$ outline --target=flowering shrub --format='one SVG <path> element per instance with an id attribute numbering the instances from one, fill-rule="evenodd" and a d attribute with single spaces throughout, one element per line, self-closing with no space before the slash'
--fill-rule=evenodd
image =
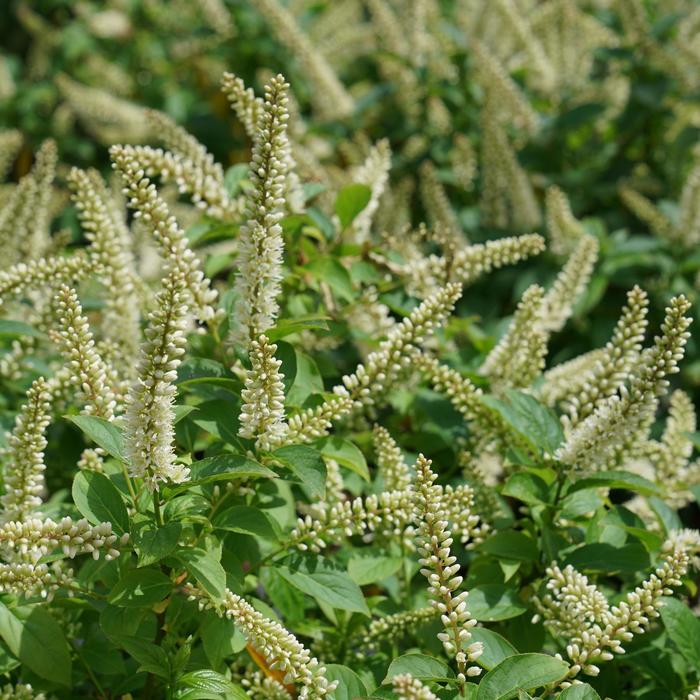
<path id="1" fill-rule="evenodd" d="M 700 622 L 697 617 L 700 479 L 692 365 L 699 361 L 691 338 L 700 198 L 697 164 L 682 161 L 683 177 L 667 176 L 657 137 L 676 151 L 696 136 L 698 8 L 681 0 L 664 17 L 631 0 L 580 3 L 564 0 L 365 1 L 220 3 L 151 1 L 12 9 L 33 43 L 22 64 L 7 55 L 0 76 L 9 128 L 0 132 L 0 236 L 0 322 L 3 442 L 0 510 L 0 698 L 371 698 L 500 700 L 556 697 L 565 700 L 700 697 Z M 169 95 L 208 92 L 214 73 L 222 91 L 207 103 L 209 123 L 230 121 L 234 129 L 196 137 L 165 112 Z M 56 107 L 48 126 L 23 117 L 33 81 L 47 86 L 46 104 Z M 171 60 L 165 84 L 138 91 L 126 68 L 133 60 L 148 85 Z M 647 91 L 662 80 L 663 107 Z M 284 76 L 259 67 L 286 63 Z"/>

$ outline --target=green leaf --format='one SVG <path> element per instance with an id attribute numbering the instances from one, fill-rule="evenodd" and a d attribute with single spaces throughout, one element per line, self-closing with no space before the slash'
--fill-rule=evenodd
<path id="1" fill-rule="evenodd" d="M 228 618 L 221 618 L 212 613 L 207 615 L 200 628 L 201 635 L 205 653 L 211 665 L 215 668 L 219 667 L 223 660 L 238 653 L 244 649 L 246 644 L 245 638 L 238 628 Z"/>
<path id="2" fill-rule="evenodd" d="M 179 404 L 177 404 L 172 406 L 174 417 L 174 424 L 176 424 L 182 420 L 188 415 L 193 412 L 197 410 L 196 406 Z"/>
<path id="3" fill-rule="evenodd" d="M 358 612 L 369 616 L 369 611 L 361 590 L 357 584 L 350 578 L 346 572 L 336 569 L 319 559 L 314 561 L 303 561 L 299 567 L 292 569 L 286 566 L 278 566 L 278 573 L 289 583 L 299 590 L 336 609 Z"/>
<path id="4" fill-rule="evenodd" d="M 271 342 L 275 342 L 292 334 L 298 333 L 304 330 L 328 330 L 329 328 L 327 321 L 331 319 L 327 316 L 315 315 L 312 314 L 288 319 L 279 320 L 273 328 L 269 329 L 266 333 Z"/>
<path id="5" fill-rule="evenodd" d="M 303 445 L 293 445 L 280 448 L 272 453 L 274 457 L 283 463 L 309 491 L 312 497 L 325 498 L 326 488 L 326 466 L 321 454 L 313 448 Z"/>
<path id="6" fill-rule="evenodd" d="M 664 597 L 660 613 L 665 627 L 669 636 L 680 652 L 696 671 L 700 671 L 700 621 L 686 604 L 674 598 Z"/>
<path id="7" fill-rule="evenodd" d="M 181 486 L 177 486 L 172 489 L 175 493 L 192 487 L 222 481 L 234 481 L 244 479 L 267 478 L 276 478 L 277 474 L 268 468 L 249 458 L 235 454 L 224 454 L 195 462 L 190 465 L 190 481 Z"/>
<path id="8" fill-rule="evenodd" d="M 327 283 L 336 295 L 348 302 L 354 301 L 355 295 L 350 275 L 347 269 L 335 258 L 326 257 L 316 259 L 304 267 L 304 271 L 310 274 L 318 280 Z"/>
<path id="9" fill-rule="evenodd" d="M 225 696 L 227 700 L 248 700 L 249 696 L 242 687 L 233 683 L 224 676 L 210 669 L 200 669 L 183 675 L 178 680 L 178 689 L 176 697 L 180 700 L 193 700 L 197 698 L 207 698 L 211 697 L 218 698 Z M 199 692 L 199 694 L 178 692 L 182 689 L 191 689 Z"/>
<path id="10" fill-rule="evenodd" d="M 502 495 L 512 497 L 529 504 L 544 504 L 548 503 L 548 498 L 549 490 L 546 482 L 538 476 L 528 472 L 517 472 L 508 478 L 501 491 Z"/>
<path id="11" fill-rule="evenodd" d="M 114 641 L 127 651 L 127 653 L 139 663 L 139 670 L 148 673 L 150 673 L 167 680 L 170 676 L 170 663 L 167 655 L 163 648 L 141 638 L 123 636 L 125 637 L 115 637 Z"/>
<path id="12" fill-rule="evenodd" d="M 42 332 L 30 325 L 19 321 L 7 319 L 0 319 L 0 338 L 12 338 L 31 337 L 41 339 L 47 337 Z"/>
<path id="13" fill-rule="evenodd" d="M 649 568 L 650 562 L 648 553 L 644 547 L 638 543 L 627 544 L 617 547 L 607 543 L 600 542 L 581 546 L 567 556 L 564 565 L 570 565 L 582 572 L 594 571 L 611 573 L 620 571 L 630 573 Z"/>
<path id="14" fill-rule="evenodd" d="M 494 631 L 481 627 L 472 627 L 471 632 L 472 638 L 471 642 L 482 642 L 483 646 L 483 653 L 478 659 L 478 664 L 488 670 L 493 668 L 506 658 L 517 655 L 518 651 L 509 641 Z"/>
<path id="15" fill-rule="evenodd" d="M 162 573 L 153 569 L 135 569 L 128 572 L 114 587 L 109 596 L 109 602 L 115 605 L 123 607 L 149 607 L 161 601 L 171 592 L 172 586 L 170 579 Z"/>
<path id="16" fill-rule="evenodd" d="M 195 578 L 202 588 L 214 598 L 221 599 L 225 596 L 226 582 L 226 574 L 221 564 L 212 552 L 199 548 L 181 550 L 176 557 L 188 570 Z"/>
<path id="17" fill-rule="evenodd" d="M 570 493 L 584 489 L 604 487 L 614 489 L 624 489 L 647 495 L 662 495 L 662 490 L 659 486 L 647 479 L 636 474 L 624 471 L 608 471 L 604 472 L 600 472 L 593 476 L 581 479 L 575 482 L 570 489 Z"/>
<path id="18" fill-rule="evenodd" d="M 583 684 L 573 685 L 566 689 L 558 696 L 558 700 L 600 700 L 599 694 L 588 683 L 581 683 Z"/>
<path id="19" fill-rule="evenodd" d="M 521 532 L 512 530 L 498 532 L 479 545 L 479 549 L 484 552 L 500 558 L 510 559 L 517 561 L 537 561 L 539 558 L 539 549 L 535 540 Z"/>
<path id="20" fill-rule="evenodd" d="M 335 460 L 338 464 L 347 468 L 362 477 L 364 480 L 369 481 L 370 477 L 368 466 L 365 458 L 362 452 L 351 441 L 336 437 L 328 437 L 318 443 L 323 456 Z"/>
<path id="21" fill-rule="evenodd" d="M 83 516 L 93 524 L 108 522 L 112 524 L 114 532 L 121 535 L 129 531 L 129 516 L 121 494 L 115 485 L 103 474 L 90 471 L 80 471 L 75 476 L 72 488 L 72 495 L 75 505 Z"/>
<path id="22" fill-rule="evenodd" d="M 337 664 L 326 664 L 326 678 L 330 681 L 338 681 L 338 686 L 333 694 L 334 700 L 351 700 L 364 697 L 368 694 L 368 690 L 358 675 L 352 670 L 345 666 Z"/>
<path id="23" fill-rule="evenodd" d="M 115 424 L 99 417 L 88 415 L 74 415 L 65 417 L 72 422 L 94 442 L 105 450 L 109 454 L 120 461 L 125 462 L 127 461 L 125 454 L 123 435 Z"/>
<path id="24" fill-rule="evenodd" d="M 72 670 L 70 650 L 62 629 L 58 622 L 42 607 L 35 606 L 10 609 L 0 602 L 0 635 L 12 653 L 28 668 L 39 676 L 64 686 L 71 686 Z"/>
<path id="25" fill-rule="evenodd" d="M 249 165 L 246 163 L 237 163 L 226 170 L 224 177 L 224 186 L 227 193 L 231 198 L 235 197 L 241 189 L 241 186 L 248 176 L 249 172 Z"/>
<path id="26" fill-rule="evenodd" d="M 273 524 L 265 512 L 257 508 L 249 506 L 233 506 L 217 513 L 213 519 L 212 524 L 217 529 L 257 536 L 270 540 L 277 540 L 278 536 Z"/>
<path id="27" fill-rule="evenodd" d="M 396 573 L 400 568 L 403 562 L 402 557 L 390 557 L 383 555 L 366 554 L 361 551 L 352 556 L 348 563 L 348 575 L 360 586 L 380 581 Z"/>
<path id="28" fill-rule="evenodd" d="M 286 404 L 292 406 L 302 406 L 309 397 L 315 394 L 319 394 L 323 392 L 323 379 L 316 363 L 309 355 L 297 349 L 294 349 L 294 373 L 293 380 L 286 395 Z"/>
<path id="29" fill-rule="evenodd" d="M 564 678 L 569 668 L 568 664 L 549 655 L 529 653 L 509 657 L 505 659 L 483 677 L 478 687 L 477 700 L 508 700 L 517 697 L 519 689 L 531 690 L 547 684 L 556 682 Z"/>
<path id="30" fill-rule="evenodd" d="M 344 186 L 338 193 L 335 203 L 335 212 L 339 219 L 342 230 L 346 229 L 363 209 L 367 206 L 371 197 L 371 188 L 363 184 L 354 183 Z"/>
<path id="31" fill-rule="evenodd" d="M 502 584 L 484 584 L 470 589 L 467 605 L 473 617 L 481 621 L 498 621 L 512 618 L 523 614 L 527 610 L 527 606 L 518 599 L 516 591 Z"/>
<path id="32" fill-rule="evenodd" d="M 392 661 L 389 666 L 386 676 L 382 682 L 386 683 L 390 682 L 395 676 L 407 673 L 410 673 L 413 677 L 423 681 L 438 681 L 450 678 L 453 674 L 449 668 L 442 660 L 422 654 L 411 653 L 400 656 Z"/>
<path id="33" fill-rule="evenodd" d="M 564 438 L 563 430 L 559 420 L 555 413 L 530 395 L 509 388 L 506 392 L 504 399 L 489 395 L 481 396 L 481 402 L 497 413 L 515 434 L 537 452 L 553 454 L 562 442 Z"/>
<path id="34" fill-rule="evenodd" d="M 170 522 L 161 527 L 145 529 L 140 532 L 136 544 L 136 549 L 138 553 L 138 567 L 144 567 L 157 562 L 173 553 L 177 547 L 182 528 L 181 524 L 177 522 Z"/>

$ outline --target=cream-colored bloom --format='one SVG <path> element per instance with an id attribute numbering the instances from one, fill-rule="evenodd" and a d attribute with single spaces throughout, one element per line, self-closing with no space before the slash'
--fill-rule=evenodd
<path id="1" fill-rule="evenodd" d="M 456 238 L 461 239 L 463 245 L 468 242 L 457 217 L 451 206 L 446 192 L 438 177 L 436 169 L 432 162 L 426 160 L 420 168 L 420 188 L 421 200 L 428 216 L 428 219 L 433 226 L 439 226 L 451 231 Z"/>
<path id="2" fill-rule="evenodd" d="M 195 313 L 203 321 L 211 320 L 216 315 L 212 305 L 217 296 L 216 291 L 210 288 L 210 282 L 202 272 L 200 262 L 188 245 L 185 233 L 171 214 L 165 201 L 160 197 L 154 184 L 150 182 L 139 162 L 136 150 L 130 146 L 113 146 L 110 151 L 114 166 L 121 174 L 125 187 L 124 193 L 128 198 L 128 205 L 135 210 L 135 215 L 153 235 L 170 267 L 182 277 L 193 299 Z"/>
<path id="3" fill-rule="evenodd" d="M 386 428 L 376 425 L 373 432 L 373 440 L 378 468 L 383 480 L 383 488 L 388 491 L 405 489 L 411 484 L 411 476 L 401 450 Z"/>
<path id="4" fill-rule="evenodd" d="M 356 243 L 362 243 L 368 240 L 373 219 L 388 181 L 391 164 L 391 151 L 388 140 L 384 139 L 373 146 L 362 165 L 355 172 L 353 178 L 354 182 L 367 185 L 371 192 L 369 202 L 352 223 L 353 237 Z"/>
<path id="5" fill-rule="evenodd" d="M 326 434 L 332 423 L 355 409 L 375 404 L 384 393 L 411 365 L 412 350 L 420 347 L 426 337 L 446 321 L 461 293 L 461 285 L 449 283 L 446 287 L 427 299 L 408 316 L 391 328 L 386 338 L 375 352 L 369 354 L 365 363 L 359 364 L 354 373 L 342 377 L 342 384 L 333 388 L 334 396 L 318 407 L 304 410 L 289 419 L 289 432 L 286 443 L 308 441 Z"/>
<path id="6" fill-rule="evenodd" d="M 394 692 L 400 700 L 437 700 L 437 696 L 418 679 L 413 677 L 408 673 L 396 675 L 392 679 L 392 684 Z"/>
<path id="7" fill-rule="evenodd" d="M 128 367 L 135 357 L 138 349 L 140 311 L 136 285 L 135 263 L 131 247 L 130 233 L 120 213 L 115 211 L 115 207 L 99 173 L 72 168 L 68 176 L 68 181 L 81 223 L 87 239 L 92 243 L 90 249 L 100 265 L 100 277 L 107 291 L 105 303 L 103 330 L 106 338 L 111 339 L 120 350 L 122 364 L 128 375 Z"/>
<path id="8" fill-rule="evenodd" d="M 108 384 L 108 372 L 105 362 L 96 349 L 95 342 L 88 320 L 82 313 L 82 308 L 75 290 L 65 285 L 60 285 L 55 298 L 57 309 L 58 328 L 51 333 L 69 364 L 72 372 L 72 381 L 77 385 L 84 408 L 84 413 L 112 420 L 116 406 L 115 396 Z"/>
<path id="9" fill-rule="evenodd" d="M 40 377 L 34 381 L 27 393 L 27 399 L 17 415 L 14 428 L 9 440 L 9 448 L 4 465 L 4 492 L 0 499 L 2 506 L 2 522 L 21 519 L 41 504 L 44 487 L 44 453 L 47 443 L 44 433 L 50 422 L 51 395 L 45 379 Z"/>
<path id="10" fill-rule="evenodd" d="M 483 647 L 480 642 L 469 643 L 472 636 L 470 630 L 476 623 L 469 613 L 466 602 L 469 593 L 465 591 L 452 595 L 462 585 L 463 577 L 458 574 L 460 567 L 455 556 L 451 554 L 452 537 L 443 503 L 443 488 L 435 483 L 437 476 L 430 468 L 431 462 L 420 455 L 416 464 L 416 473 L 414 503 L 414 517 L 417 528 L 416 543 L 420 557 L 421 572 L 428 580 L 428 592 L 431 598 L 431 604 L 439 611 L 444 630 L 437 635 L 447 655 L 456 659 L 459 683 L 464 684 L 467 677 L 479 675 L 482 670 L 477 666 L 472 665 L 482 653 Z"/>
<path id="11" fill-rule="evenodd" d="M 627 293 L 627 302 L 614 329 L 611 340 L 601 349 L 587 354 L 582 365 L 580 359 L 569 362 L 567 366 L 551 370 L 545 377 L 546 385 L 557 382 L 559 387 L 556 391 L 556 400 L 562 400 L 564 411 L 561 422 L 568 431 L 592 413 L 601 401 L 613 395 L 627 379 L 629 373 L 639 356 L 647 324 L 648 297 L 646 293 L 637 286 Z M 553 393 L 552 386 L 544 392 Z"/>
<path id="12" fill-rule="evenodd" d="M 589 282 L 598 256 L 599 245 L 597 239 L 592 236 L 585 234 L 581 238 L 551 287 L 544 296 L 542 315 L 540 322 L 541 327 L 548 332 L 556 332 L 561 330 L 572 313 L 574 305 L 585 289 Z"/>
<path id="13" fill-rule="evenodd" d="M 528 387 L 543 369 L 547 348 L 548 334 L 541 326 L 541 319 L 545 316 L 544 305 L 545 301 L 544 290 L 537 285 L 532 285 L 524 293 L 508 329 L 488 355 L 481 366 L 480 372 L 490 378 L 493 387 L 499 391 L 504 388 L 521 388 Z"/>
<path id="14" fill-rule="evenodd" d="M 289 86 L 279 74 L 267 85 L 264 107 L 258 124 L 250 170 L 254 188 L 247 201 L 245 225 L 240 229 L 235 315 L 238 325 L 234 338 L 247 346 L 273 325 L 278 313 L 278 296 L 281 288 L 283 247 L 282 229 L 279 222 L 284 213 L 287 167 L 286 153 L 288 148 L 287 129 L 288 114 L 286 93 Z"/>
<path id="15" fill-rule="evenodd" d="M 594 411 L 570 432 L 565 442 L 556 455 L 559 460 L 576 468 L 600 469 L 626 452 L 635 442 L 644 441 L 656 409 L 658 397 L 664 394 L 668 386 L 666 376 L 678 372 L 678 362 L 683 357 L 685 345 L 689 336 L 688 328 L 692 320 L 684 315 L 691 306 L 682 295 L 672 299 L 661 328 L 662 334 L 655 339 L 654 345 L 643 352 L 637 365 L 631 374 L 628 388 L 621 384 L 616 393 L 598 403 Z"/>
<path id="16" fill-rule="evenodd" d="M 244 438 L 255 439 L 258 449 L 269 450 L 272 446 L 284 442 L 287 431 L 287 425 L 285 421 L 283 376 L 279 371 L 282 362 L 273 356 L 277 349 L 277 345 L 270 343 L 267 336 L 263 335 L 251 342 L 249 353 L 252 368 L 246 373 L 245 386 L 241 394 L 243 405 L 241 409 L 239 435 Z"/>
<path id="17" fill-rule="evenodd" d="M 243 633 L 254 649 L 265 658 L 270 668 L 280 671 L 284 676 L 283 683 L 294 683 L 300 685 L 298 697 L 302 700 L 317 700 L 331 694 L 338 682 L 329 682 L 325 676 L 326 670 L 295 637 L 280 624 L 269 619 L 252 607 L 246 600 L 226 589 L 223 600 L 218 603 L 211 600 L 196 588 L 189 586 L 190 598 L 198 601 L 200 609 L 212 609 L 221 617 L 232 620 Z"/>
<path id="18" fill-rule="evenodd" d="M 568 198 L 564 192 L 557 186 L 552 186 L 547 189 L 545 198 L 547 231 L 549 239 L 549 246 L 553 253 L 560 256 L 569 255 L 574 249 L 581 237 L 587 233 L 581 223 L 573 216 Z"/>
<path id="19" fill-rule="evenodd" d="M 301 66 L 303 74 L 311 85 L 310 98 L 321 119 L 333 119 L 345 117 L 354 111 L 354 102 L 323 55 L 315 48 L 307 36 L 300 28 L 292 14 L 277 0 L 258 0 L 255 7 L 266 19 L 277 38 L 294 56 Z"/>
<path id="20" fill-rule="evenodd" d="M 166 481 L 180 483 L 188 479 L 189 469 L 177 461 L 174 449 L 174 418 L 172 406 L 176 392 L 175 381 L 186 343 L 185 330 L 190 310 L 191 298 L 186 276 L 180 269 L 174 267 L 164 279 L 162 288 L 157 295 L 149 318 L 138 366 L 137 377 L 129 390 L 123 421 L 129 472 L 132 476 L 144 478 L 149 490 L 158 490 L 160 482 Z"/>

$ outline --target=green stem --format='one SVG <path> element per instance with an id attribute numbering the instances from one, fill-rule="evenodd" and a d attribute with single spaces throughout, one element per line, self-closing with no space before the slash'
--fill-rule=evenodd
<path id="1" fill-rule="evenodd" d="M 155 517 L 157 525 L 160 527 L 164 524 L 160 506 L 160 501 L 158 491 L 154 491 L 153 496 L 153 500 Z"/>
<path id="2" fill-rule="evenodd" d="M 138 512 L 138 505 L 137 496 L 132 482 L 127 469 L 125 463 L 120 461 L 120 465 L 127 485 L 128 490 L 133 502 L 135 508 Z"/>
<path id="3" fill-rule="evenodd" d="M 107 700 L 108 696 L 91 669 L 89 664 L 87 664 L 85 660 L 82 656 L 79 650 L 76 646 L 72 646 L 77 658 L 84 667 L 88 675 L 95 687 L 98 693 L 98 697 L 102 700 Z"/>

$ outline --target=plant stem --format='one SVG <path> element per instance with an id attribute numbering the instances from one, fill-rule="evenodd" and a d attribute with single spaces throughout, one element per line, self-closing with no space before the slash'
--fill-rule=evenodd
<path id="1" fill-rule="evenodd" d="M 153 496 L 154 510 L 156 522 L 159 527 L 163 526 L 164 522 L 163 521 L 160 505 L 160 501 L 158 491 L 154 491 Z"/>

